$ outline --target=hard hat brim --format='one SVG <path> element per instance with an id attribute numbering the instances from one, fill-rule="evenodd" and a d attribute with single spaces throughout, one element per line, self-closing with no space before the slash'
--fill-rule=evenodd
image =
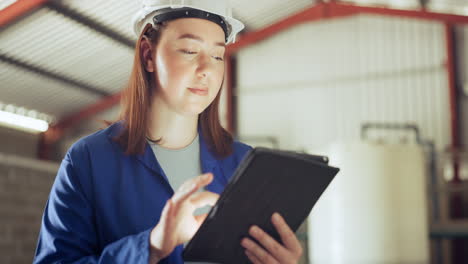
<path id="1" fill-rule="evenodd" d="M 132 19 L 133 29 L 134 34 L 138 37 L 145 26 L 149 23 L 154 25 L 153 21 L 153 17 L 162 9 L 167 8 L 176 9 L 169 5 L 164 6 L 159 6 L 156 10 L 153 8 L 144 8 L 139 11 Z M 222 18 L 223 18 L 230 28 L 231 29 L 229 35 L 227 38 L 226 44 L 234 42 L 237 34 L 244 28 L 244 24 L 240 21 L 232 17 L 223 15 L 221 14 L 215 13 L 214 14 Z M 193 6 L 187 5 L 186 7 L 196 9 L 210 13 L 214 13 L 206 10 Z"/>

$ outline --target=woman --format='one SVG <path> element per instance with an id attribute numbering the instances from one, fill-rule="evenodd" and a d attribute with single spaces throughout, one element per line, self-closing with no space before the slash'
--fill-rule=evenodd
<path id="1" fill-rule="evenodd" d="M 63 160 L 49 197 L 44 213 L 34 263 L 183 263 L 181 255 L 184 243 L 189 241 L 207 214 L 194 216 L 195 209 L 208 204 L 213 206 L 227 182 L 250 147 L 238 142 L 234 142 L 231 135 L 221 127 L 218 116 L 219 91 L 223 81 L 225 45 L 233 40 L 244 25 L 226 14 L 226 2 L 219 0 L 192 0 L 190 4 L 174 6 L 172 1 L 144 1 L 144 6 L 135 19 L 135 30 L 139 37 L 137 42 L 134 65 L 129 84 L 124 96 L 121 120 L 107 128 L 80 140 L 71 147 Z M 302 249 L 295 235 L 280 216 L 275 214 L 272 220 L 282 239 L 281 244 L 257 227 L 252 227 L 249 232 L 260 244 L 246 238 L 241 241 L 248 257 L 253 263 L 296 263 L 302 253 Z M 201 187 L 206 191 L 198 192 Z"/>

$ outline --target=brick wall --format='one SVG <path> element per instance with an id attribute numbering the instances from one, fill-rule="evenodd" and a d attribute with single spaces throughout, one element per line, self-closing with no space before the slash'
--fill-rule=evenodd
<path id="1" fill-rule="evenodd" d="M 0 126 L 0 153 L 7 153 L 24 157 L 36 158 L 37 154 L 37 150 L 38 144 L 39 134 L 35 134 L 22 131 L 6 127 Z"/>
<path id="2" fill-rule="evenodd" d="M 55 164 L 48 162 L 40 162 L 32 159 L 22 158 L 15 156 L 0 154 L 0 263 L 5 264 L 13 264 L 31 263 L 34 256 L 42 214 L 59 164 Z"/>

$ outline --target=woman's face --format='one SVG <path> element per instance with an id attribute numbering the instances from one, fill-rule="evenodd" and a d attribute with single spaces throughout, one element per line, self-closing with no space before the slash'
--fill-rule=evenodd
<path id="1" fill-rule="evenodd" d="M 183 115 L 196 115 L 204 111 L 214 99 L 219 91 L 223 79 L 224 71 L 225 36 L 224 32 L 220 26 L 212 22 L 203 19 L 189 18 L 184 18 L 171 21 L 167 24 L 155 49 L 154 60 L 155 67 L 156 91 L 155 95 L 159 103 L 165 103 L 169 109 Z"/>

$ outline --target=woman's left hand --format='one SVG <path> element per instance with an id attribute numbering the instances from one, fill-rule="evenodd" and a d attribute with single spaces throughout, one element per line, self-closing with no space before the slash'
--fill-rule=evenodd
<path id="1" fill-rule="evenodd" d="M 274 213 L 272 216 L 272 221 L 281 238 L 283 244 L 281 244 L 272 237 L 257 226 L 252 226 L 249 230 L 249 234 L 257 240 L 262 246 L 259 245 L 255 242 L 248 238 L 242 239 L 241 244 L 246 250 L 245 252 L 247 256 L 254 264 L 261 263 L 279 263 L 283 264 L 288 263 L 292 263 L 296 264 L 302 255 L 303 251 L 301 244 L 294 233 L 279 213 Z"/>

